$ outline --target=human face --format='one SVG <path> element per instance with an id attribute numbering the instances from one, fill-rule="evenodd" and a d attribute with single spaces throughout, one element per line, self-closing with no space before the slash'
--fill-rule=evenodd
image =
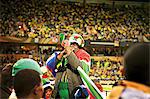
<path id="1" fill-rule="evenodd" d="M 71 48 L 72 46 L 75 52 L 79 49 L 77 44 L 75 43 L 71 43 Z"/>
<path id="2" fill-rule="evenodd" d="M 46 99 L 49 99 L 52 93 L 52 90 L 51 89 L 47 89 L 45 93 L 45 95 Z"/>
<path id="3" fill-rule="evenodd" d="M 42 84 L 41 82 L 41 84 L 37 86 L 37 84 L 35 88 L 36 99 L 38 99 L 42 98 L 44 90 Z"/>

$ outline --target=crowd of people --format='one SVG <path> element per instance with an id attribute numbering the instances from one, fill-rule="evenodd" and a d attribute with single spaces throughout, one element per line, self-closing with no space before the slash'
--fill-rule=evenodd
<path id="1" fill-rule="evenodd" d="M 141 6 L 132 5 L 124 6 L 126 5 L 114 6 L 112 9 L 112 5 L 104 4 L 86 4 L 84 7 L 83 5 L 78 3 L 52 2 L 38 1 L 40 2 L 14 0 L 16 1 L 14 2 L 8 0 L 7 3 L 2 6 L 2 12 L 0 20 L 0 35 L 2 36 L 6 35 L 20 37 L 44 38 L 55 38 L 57 39 L 60 33 L 64 33 L 68 36 L 72 35 L 71 34 L 76 32 L 83 36 L 85 40 L 88 39 L 92 40 L 111 41 L 138 41 L 138 36 L 139 36 L 141 32 L 143 35 L 149 33 L 148 10 L 141 7 Z"/>
<path id="2" fill-rule="evenodd" d="M 72 41 L 69 46 L 64 44 L 64 50 L 59 53 L 54 53 L 48 60 L 48 56 L 43 59 L 42 54 L 48 55 L 49 51 L 52 52 L 58 49 L 51 48 L 47 49 L 40 49 L 39 54 L 42 56 L 31 57 L 35 60 L 29 59 L 19 59 L 12 56 L 4 56 L 0 57 L 0 63 L 4 63 L 5 67 L 2 66 L 2 86 L 1 90 L 6 94 L 2 94 L 5 98 L 11 96 L 14 90 L 17 98 L 42 98 L 47 99 L 51 97 L 54 98 L 63 98 L 78 97 L 78 91 L 73 89 L 78 87 L 83 84 L 81 77 L 76 69 L 80 66 L 89 75 L 91 79 L 97 81 L 101 80 L 108 81 L 108 80 L 115 81 L 124 80 L 121 90 L 117 89 L 123 94 L 113 94 L 117 90 L 113 90 L 109 98 L 117 97 L 116 96 L 122 98 L 127 98 L 127 99 L 131 96 L 135 98 L 140 98 L 138 97 L 149 99 L 149 87 L 150 83 L 149 78 L 147 80 L 147 74 L 149 74 L 149 68 L 147 68 L 149 64 L 148 57 L 149 48 L 149 44 L 138 44 L 129 49 L 125 55 L 124 60 L 124 67 L 125 75 L 123 75 L 123 63 L 119 61 L 115 61 L 108 58 L 103 59 L 94 63 L 90 69 L 90 55 L 82 48 L 84 45 L 84 40 L 118 41 L 130 41 L 137 42 L 139 36 L 149 33 L 149 27 L 148 14 L 147 10 L 138 6 L 128 6 L 120 7 L 123 5 L 111 7 L 111 5 L 101 4 L 88 4 L 84 6 L 77 3 L 64 3 L 53 2 L 49 3 L 44 1 L 34 2 L 34 0 L 30 1 L 25 1 L 17 0 L 13 1 L 10 0 L 6 1 L 1 1 L 2 9 L 2 17 L 0 17 L 0 36 L 10 36 L 32 38 L 54 38 L 58 39 L 60 33 L 64 33 L 67 37 L 71 37 Z M 43 64 L 42 62 L 47 60 L 46 65 L 47 70 L 55 77 L 55 83 L 54 87 L 49 86 L 47 91 L 47 80 L 44 84 L 43 78 L 49 76 L 46 74 L 44 74 L 41 68 L 45 62 Z M 117 49 L 103 48 L 97 50 L 93 48 L 92 51 L 95 51 L 95 55 L 101 54 L 105 55 L 109 55 L 118 56 L 124 54 L 124 52 Z M 0 51 L 5 54 L 32 54 L 36 52 L 29 50 L 25 51 L 24 48 L 20 50 L 8 48 L 4 49 Z M 70 36 L 74 33 L 78 33 L 81 35 L 76 35 Z M 85 93 L 84 92 L 84 97 L 87 97 Z M 43 92 L 43 87 L 45 88 L 44 93 Z M 129 93 L 134 93 L 134 97 L 132 94 Z M 6 68 L 9 67 L 9 70 Z M 91 94 L 97 95 L 93 93 Z"/>
<path id="3" fill-rule="evenodd" d="M 39 51 L 39 55 L 37 55 L 35 50 L 28 49 L 28 47 L 24 46 L 18 46 L 14 47 L 13 45 L 2 49 L 1 48 L 1 53 L 6 54 L 12 54 L 14 55 L 3 56 L 0 57 L 1 61 L 0 60 L 1 66 L 2 67 L 6 66 L 4 65 L 10 63 L 14 63 L 19 59 L 23 58 L 22 56 L 18 58 L 15 55 L 24 54 L 29 55 L 27 56 L 37 61 L 40 65 L 41 66 L 45 65 L 46 61 L 53 52 L 62 50 L 61 47 L 57 46 L 40 46 L 38 50 Z M 105 59 L 97 62 L 92 63 L 91 73 L 90 75 L 95 77 L 99 77 L 99 79 L 104 80 L 112 80 L 116 81 L 121 79 L 123 78 L 120 73 L 120 69 L 123 63 L 115 61 L 109 59 Z M 112 48 L 102 47 L 100 48 L 92 48 L 92 50 L 90 50 L 87 48 L 88 49 L 87 51 L 91 54 L 89 55 L 96 56 L 121 56 L 123 55 L 123 51 L 119 48 Z M 32 57 L 29 56 L 32 55 Z M 35 56 L 33 55 L 36 54 Z M 97 72 L 92 72 L 95 71 Z"/>
<path id="4" fill-rule="evenodd" d="M 108 99 L 113 99 L 114 97 L 118 97 L 117 99 L 119 99 L 119 97 L 125 97 L 123 98 L 127 99 L 130 97 L 134 97 L 138 99 L 149 99 L 150 96 L 149 89 L 150 91 L 149 84 L 150 86 L 149 79 L 146 74 L 149 74 L 149 60 L 148 62 L 149 56 L 147 55 L 149 51 L 149 44 L 143 43 L 139 43 L 141 44 L 136 44 L 129 48 L 126 52 L 124 56 L 124 66 L 122 66 L 122 63 L 118 61 L 118 62 L 111 60 L 108 58 L 106 58 L 97 62 L 96 65 L 91 67 L 89 76 L 90 76 L 93 81 L 96 81 L 96 83 L 99 83 L 99 81 L 107 81 L 109 80 L 119 82 L 113 87 L 112 91 L 108 97 Z M 2 97 L 4 98 L 9 97 L 10 99 L 25 98 L 29 98 L 33 97 L 35 98 L 39 98 L 43 97 L 45 99 L 49 99 L 50 96 L 51 98 L 52 93 L 54 90 L 52 86 L 47 84 L 51 83 L 44 80 L 44 78 L 48 76 L 48 71 L 46 75 L 37 62 L 31 59 L 23 59 L 17 60 L 17 62 L 12 64 L 8 64 L 4 67 L 2 69 L 1 83 L 2 87 L 1 86 Z M 47 65 L 51 65 L 52 65 L 52 61 L 51 63 L 49 59 Z M 54 76 L 53 72 L 50 70 L 49 74 Z M 95 76 L 95 79 L 92 79 L 92 76 Z M 52 66 L 48 66 L 49 70 Z M 53 58 L 55 57 L 51 57 L 51 59 Z M 56 82 L 55 85 L 53 86 L 56 86 Z M 23 77 L 24 79 L 21 78 Z M 121 80 L 120 82 L 118 81 Z"/>
<path id="5" fill-rule="evenodd" d="M 92 48 L 92 50 L 88 50 L 92 56 L 102 56 L 100 55 L 105 56 L 122 56 L 124 54 L 125 50 L 125 49 L 126 48 L 122 49 L 119 47 L 120 48 L 108 47 L 103 47 L 103 46 L 99 48 Z"/>
<path id="6" fill-rule="evenodd" d="M 14 63 L 18 60 L 13 56 L 1 56 L 0 59 L 0 65 L 2 65 L 2 67 L 6 64 L 10 63 Z"/>
<path id="7" fill-rule="evenodd" d="M 102 81 L 100 80 L 105 81 L 118 81 L 124 79 L 123 75 L 121 74 L 123 65 L 123 63 L 119 61 L 112 60 L 108 58 L 104 58 L 106 59 L 103 59 L 99 61 L 95 62 L 91 68 L 90 75 L 89 73 L 90 77 L 94 80 L 97 80 Z"/>
<path id="8" fill-rule="evenodd" d="M 123 66 L 121 62 L 113 61 L 108 58 L 108 59 L 101 60 L 96 62 L 92 64 L 90 75 L 92 78 L 94 75 L 94 79 L 95 77 L 99 77 L 99 79 L 104 80 L 112 80 L 117 81 L 123 79 L 122 75 L 121 75 L 120 71 L 122 67 Z M 16 62 L 19 58 L 15 58 L 15 56 L 8 56 L 4 57 L 0 57 L 1 61 L 0 60 L 1 66 L 2 69 L 6 64 L 12 63 L 12 64 Z M 40 56 L 39 58 L 37 57 L 33 57 L 33 59 L 37 61 L 40 65 L 41 66 L 45 65 L 45 63 L 44 58 L 43 61 L 40 61 Z M 20 59 L 22 58 L 24 57 L 20 57 Z M 45 60 L 47 60 L 48 56 L 47 58 Z"/>

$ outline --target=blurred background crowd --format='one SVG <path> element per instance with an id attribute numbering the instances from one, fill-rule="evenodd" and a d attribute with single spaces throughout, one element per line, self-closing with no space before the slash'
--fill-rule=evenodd
<path id="1" fill-rule="evenodd" d="M 41 0 L 38 1 L 40 2 L 27 1 L 15 0 L 15 2 L 11 0 L 8 0 L 3 2 L 0 23 L 0 35 L 3 36 L 10 35 L 8 36 L 23 37 L 29 38 L 27 37 L 36 38 L 56 38 L 57 41 L 58 36 L 60 33 L 64 33 L 68 36 L 72 35 L 71 34 L 76 32 L 82 35 L 85 39 L 107 41 L 116 41 L 114 40 L 123 41 L 138 41 L 139 34 L 140 35 L 145 35 L 149 34 L 149 23 L 148 10 L 141 6 L 131 5 L 120 5 L 100 4 L 87 4 L 83 6 L 79 3 L 54 2 L 50 2 L 48 3 Z"/>
<path id="2" fill-rule="evenodd" d="M 123 65 L 121 61 L 118 61 L 112 60 L 108 58 L 105 58 L 99 61 L 96 61 L 95 63 L 91 68 L 90 74 L 89 74 L 91 78 L 92 79 L 96 79 L 100 81 L 103 80 L 107 80 L 105 81 L 109 80 L 114 81 L 122 80 L 123 78 L 123 76 L 121 74 L 122 67 Z"/>
<path id="3" fill-rule="evenodd" d="M 59 34 L 64 33 L 68 37 L 73 33 L 77 33 L 81 34 L 84 38 L 86 40 L 110 41 L 128 41 L 137 42 L 140 35 L 148 35 L 149 31 L 148 10 L 141 6 L 131 5 L 113 5 L 102 3 L 104 4 L 89 4 L 83 5 L 79 3 L 65 2 L 55 2 L 57 1 L 49 2 L 44 2 L 41 0 L 39 2 L 15 0 L 15 2 L 11 0 L 2 1 L 2 8 L 0 20 L 0 36 L 12 36 L 22 38 L 20 37 L 27 38 L 57 38 L 54 40 L 58 40 Z M 99 72 L 93 75 L 97 76 L 101 75 L 102 79 L 120 79 L 119 73 L 119 67 L 123 64 L 109 60 L 103 60 L 99 61 L 99 65 L 97 70 Z M 119 49 L 111 48 L 102 48 L 97 49 L 93 48 L 90 52 L 93 56 L 99 55 L 110 56 L 119 56 L 123 55 L 124 51 Z M 10 47 L 9 49 L 5 48 L 1 49 L 1 53 L 6 54 L 25 54 L 32 55 L 37 52 L 33 50 L 22 48 Z M 49 48 L 47 49 L 39 49 L 39 53 L 45 55 L 45 60 L 50 56 L 48 56 L 56 50 L 60 50 L 57 48 Z M 5 57 L 1 57 L 1 63 L 7 63 L 11 62 L 11 63 L 16 61 L 15 57 L 11 56 L 7 56 Z M 40 55 L 33 58 L 44 64 L 46 62 L 41 61 L 41 57 Z M 106 62 L 107 66 L 104 65 Z M 93 71 L 95 67 L 94 65 L 93 69 Z M 116 75 L 115 77 L 112 75 Z"/>

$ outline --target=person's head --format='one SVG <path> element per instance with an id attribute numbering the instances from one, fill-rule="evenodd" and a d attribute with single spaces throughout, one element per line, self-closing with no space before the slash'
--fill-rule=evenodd
<path id="1" fill-rule="evenodd" d="M 17 98 L 27 98 L 40 99 L 42 97 L 43 93 L 42 83 L 41 80 L 40 75 L 37 71 L 29 69 L 24 69 L 22 70 L 21 70 L 15 75 L 14 80 L 14 88 Z"/>
<path id="2" fill-rule="evenodd" d="M 15 76 L 17 73 L 18 72 L 21 70 L 26 69 L 31 69 L 36 71 L 40 73 L 41 75 L 42 73 L 42 72 L 40 68 L 40 66 L 37 62 L 32 59 L 24 58 L 26 59 L 21 59 L 16 62 L 13 66 L 12 71 L 12 76 Z"/>
<path id="3" fill-rule="evenodd" d="M 150 71 L 150 66 L 149 68 L 150 64 L 149 57 L 150 52 L 149 54 L 150 48 L 150 44 L 146 43 L 139 43 L 137 44 L 136 44 L 130 47 L 126 52 L 124 56 L 124 64 L 125 76 L 126 80 L 127 80 L 143 84 L 150 86 L 150 76 L 149 78 Z"/>
<path id="4" fill-rule="evenodd" d="M 52 85 L 51 86 L 50 82 L 47 83 L 43 86 L 44 88 L 43 98 L 49 99 L 52 94 L 53 89 L 54 89 Z"/>
<path id="5" fill-rule="evenodd" d="M 84 47 L 84 40 L 81 35 L 77 34 L 72 34 L 70 38 L 69 39 L 70 45 L 74 47 L 75 51 L 77 49 L 83 48 L 81 47 Z"/>

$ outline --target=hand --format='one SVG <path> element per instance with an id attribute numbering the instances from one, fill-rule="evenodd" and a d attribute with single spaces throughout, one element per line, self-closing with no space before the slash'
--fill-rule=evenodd
<path id="1" fill-rule="evenodd" d="M 65 49 L 65 53 L 67 54 L 63 57 L 66 57 L 70 55 L 72 51 L 73 53 L 74 49 L 74 48 L 70 46 L 66 46 Z"/>
<path id="2" fill-rule="evenodd" d="M 58 60 L 60 60 L 63 56 L 65 52 L 65 50 L 62 51 L 62 53 L 61 51 L 57 57 Z"/>
<path id="3" fill-rule="evenodd" d="M 61 44 L 62 47 L 65 47 L 70 46 L 70 42 L 67 40 L 63 40 Z"/>

